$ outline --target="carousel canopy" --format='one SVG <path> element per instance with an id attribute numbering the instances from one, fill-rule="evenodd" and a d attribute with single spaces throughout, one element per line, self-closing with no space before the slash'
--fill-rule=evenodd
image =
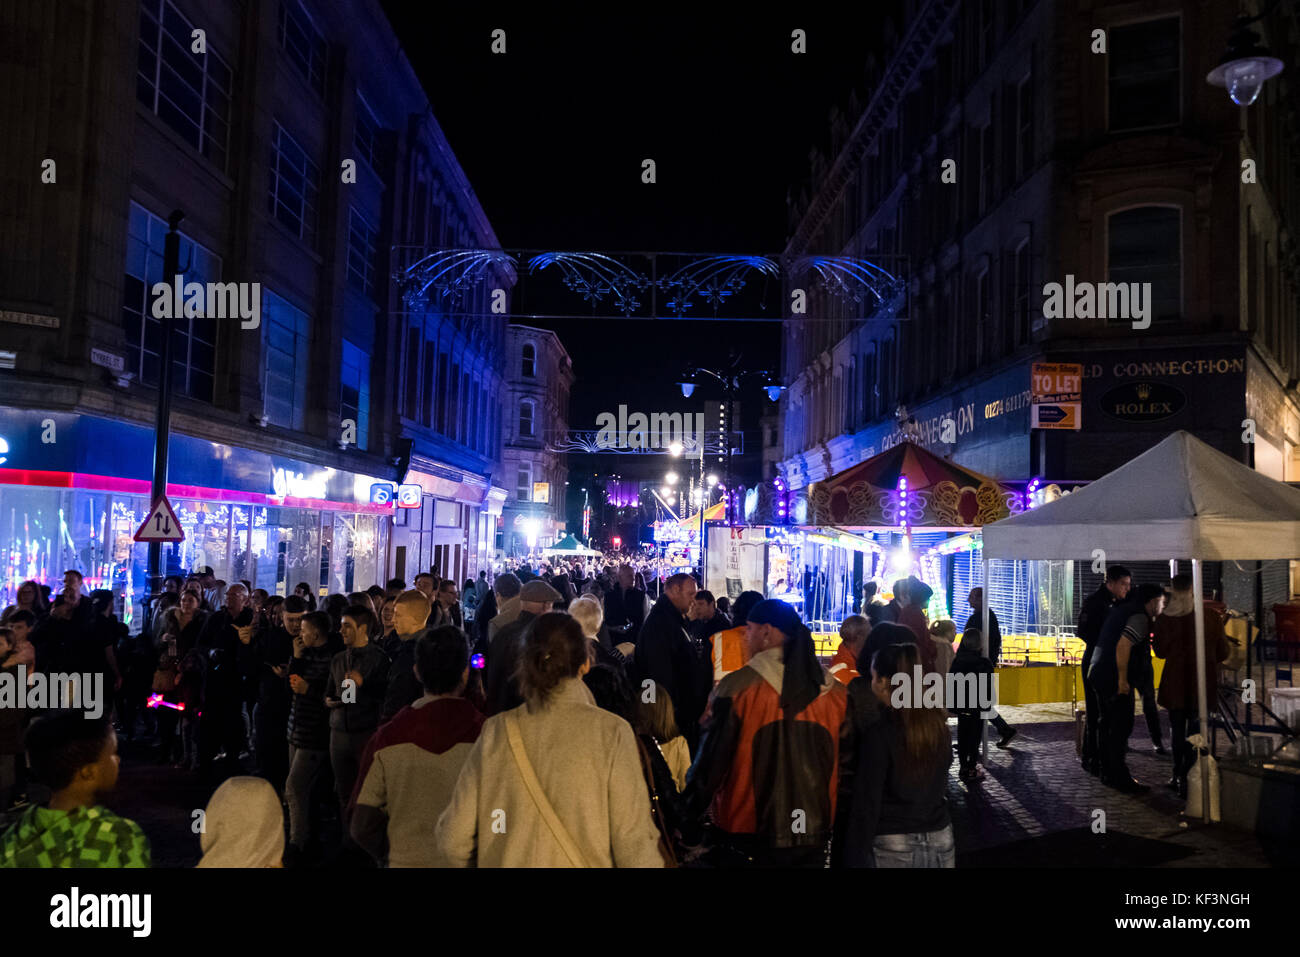
<path id="1" fill-rule="evenodd" d="M 1007 517 L 1020 507 L 1018 494 L 994 480 L 945 460 L 911 442 L 904 442 L 810 487 L 808 498 L 808 524 L 843 527 L 898 528 L 904 519 L 909 527 L 976 528 Z M 905 488 L 906 498 L 899 494 Z"/>
<path id="2" fill-rule="evenodd" d="M 572 534 L 568 534 L 565 538 L 550 547 L 543 550 L 543 555 L 570 556 L 588 556 L 601 554 L 600 552 L 583 546 Z"/>
<path id="3" fill-rule="evenodd" d="M 983 530 L 983 556 L 993 559 L 1088 559 L 1096 548 L 1117 560 L 1164 560 L 1174 558 L 1212 560 L 1255 560 L 1288 559 L 1300 556 L 1300 491 L 1270 478 L 1219 451 L 1185 431 L 1178 431 L 1126 464 L 1089 485 L 1057 500 Z"/>

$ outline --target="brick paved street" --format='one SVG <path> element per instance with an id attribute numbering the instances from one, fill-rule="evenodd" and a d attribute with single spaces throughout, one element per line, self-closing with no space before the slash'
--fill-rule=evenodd
<path id="1" fill-rule="evenodd" d="M 1137 779 L 1152 786 L 1147 795 L 1126 795 L 1105 786 L 1081 769 L 1076 753 L 1070 703 L 1000 708 L 1001 715 L 1020 732 L 1007 750 L 996 749 L 992 733 L 985 779 L 969 787 L 958 780 L 955 762 L 951 771 L 949 792 L 958 852 L 958 866 L 1056 867 L 1087 866 L 1262 867 L 1283 863 L 1269 858 L 1279 850 L 1263 846 L 1254 834 L 1223 825 L 1208 826 L 1179 819 L 1184 803 L 1162 786 L 1170 777 L 1171 757 L 1154 754 L 1140 715 L 1130 742 L 1129 765 Z M 1094 835 L 1089 828 L 1096 808 L 1106 812 L 1106 835 Z M 1166 749 L 1169 745 L 1167 717 L 1163 714 Z"/>

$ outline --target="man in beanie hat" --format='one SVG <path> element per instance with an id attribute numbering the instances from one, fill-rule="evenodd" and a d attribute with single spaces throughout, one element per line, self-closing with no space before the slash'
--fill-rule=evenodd
<path id="1" fill-rule="evenodd" d="M 499 631 L 491 641 L 486 663 L 486 681 L 487 713 L 489 717 L 523 704 L 523 697 L 519 690 L 515 674 L 527 631 L 534 619 L 552 610 L 553 603 L 561 598 L 560 593 L 539 578 L 534 578 L 522 586 L 519 592 L 520 608 L 518 616 Z"/>
<path id="2" fill-rule="evenodd" d="M 834 821 L 838 768 L 839 737 L 847 703 L 846 689 L 823 671 L 817 660 L 811 634 L 790 604 L 767 598 L 750 609 L 746 624 L 750 658 L 746 665 L 722 679 L 705 714 L 703 738 L 684 793 L 688 820 L 695 824 L 709 812 L 717 832 L 715 843 L 732 864 L 823 867 Z"/>

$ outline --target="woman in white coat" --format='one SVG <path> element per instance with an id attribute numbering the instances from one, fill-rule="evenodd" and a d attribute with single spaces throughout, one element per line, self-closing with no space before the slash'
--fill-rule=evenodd
<path id="1" fill-rule="evenodd" d="M 438 822 L 436 833 L 441 851 L 454 866 L 505 867 L 663 867 L 663 862 L 632 728 L 625 720 L 599 708 L 581 679 L 590 666 L 588 642 L 579 623 L 565 613 L 548 613 L 538 618 L 526 632 L 519 668 L 525 704 L 487 719 L 460 775 L 450 803 Z"/>

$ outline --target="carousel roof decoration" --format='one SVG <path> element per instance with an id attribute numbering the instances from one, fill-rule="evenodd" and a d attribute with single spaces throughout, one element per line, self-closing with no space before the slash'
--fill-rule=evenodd
<path id="1" fill-rule="evenodd" d="M 1021 493 L 989 477 L 947 461 L 910 441 L 904 441 L 823 481 L 811 484 L 808 495 L 808 524 L 842 527 L 909 529 L 915 527 L 976 528 L 1024 510 Z"/>

